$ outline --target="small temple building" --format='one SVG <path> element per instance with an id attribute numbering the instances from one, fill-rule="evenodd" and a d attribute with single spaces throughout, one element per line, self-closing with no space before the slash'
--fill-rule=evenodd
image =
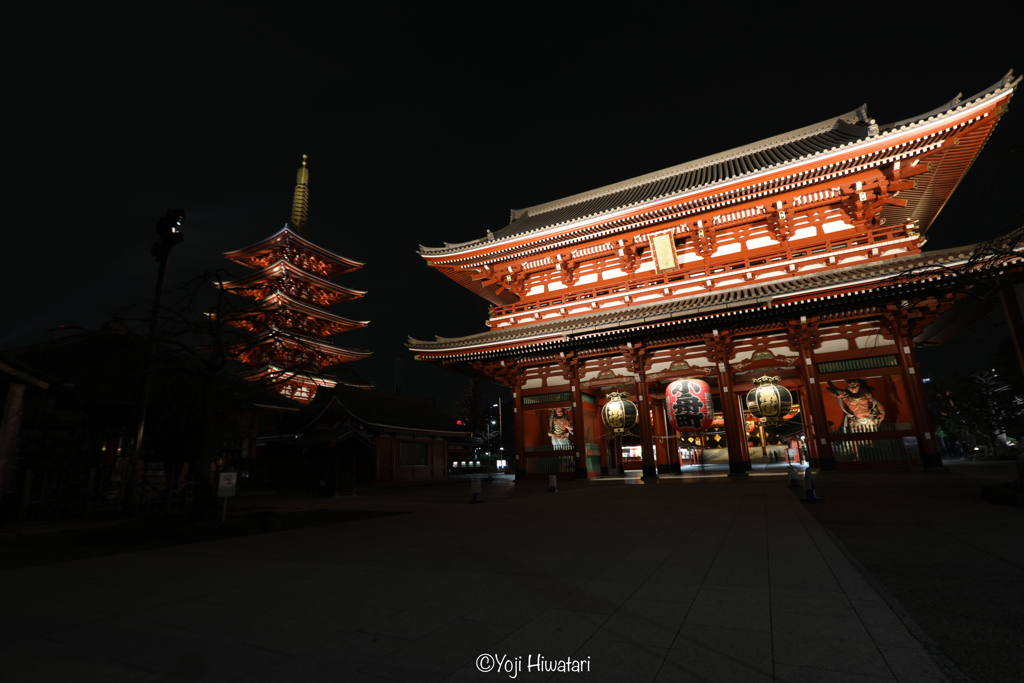
<path id="1" fill-rule="evenodd" d="M 309 197 L 307 159 L 304 154 L 294 192 L 291 219 L 280 231 L 248 247 L 223 254 L 230 261 L 256 271 L 248 276 L 218 283 L 223 289 L 252 300 L 252 304 L 232 314 L 228 322 L 251 333 L 249 340 L 232 345 L 231 351 L 235 358 L 250 367 L 243 375 L 247 379 L 274 385 L 279 393 L 304 404 L 311 403 L 319 388 L 336 386 L 339 380 L 328 368 L 368 357 L 371 352 L 337 346 L 330 339 L 335 335 L 368 325 L 368 321 L 353 320 L 331 313 L 331 307 L 363 296 L 365 292 L 344 287 L 333 282 L 333 278 L 359 270 L 364 264 L 334 253 L 310 241 L 304 231 L 308 218 Z M 367 389 L 373 385 L 357 385 Z"/>
<path id="2" fill-rule="evenodd" d="M 664 397 L 665 385 L 677 379 L 701 379 L 710 385 L 731 475 L 746 475 L 754 436 L 765 437 L 743 399 L 761 375 L 776 376 L 793 397 L 799 428 L 812 464 L 823 469 L 911 469 L 941 463 L 925 401 L 915 348 L 948 338 L 973 305 L 963 297 L 974 281 L 1021 269 L 1017 245 L 991 244 L 925 252 L 928 230 L 991 135 L 1019 82 L 1011 73 L 982 92 L 895 123 L 880 125 L 861 107 L 821 122 L 735 149 L 555 201 L 511 212 L 509 225 L 466 243 L 419 248 L 429 266 L 492 303 L 486 330 L 467 337 L 408 341 L 418 359 L 509 386 L 515 405 L 516 477 L 598 477 L 624 469 L 621 445 L 613 446 L 600 416 L 610 392 L 624 392 L 638 408 L 639 456 L 645 476 L 681 471 L 681 439 L 707 446 L 708 434 L 688 435 L 669 428 Z"/>
<path id="3" fill-rule="evenodd" d="M 432 399 L 396 395 L 340 384 L 335 388 L 322 391 L 317 401 L 269 429 L 257 441 L 257 458 L 282 471 L 275 478 L 283 483 L 319 482 L 325 493 L 346 489 L 346 484 L 391 483 L 445 480 L 450 460 L 465 460 L 467 449 L 482 442 L 457 424 L 454 418 L 438 410 Z"/>

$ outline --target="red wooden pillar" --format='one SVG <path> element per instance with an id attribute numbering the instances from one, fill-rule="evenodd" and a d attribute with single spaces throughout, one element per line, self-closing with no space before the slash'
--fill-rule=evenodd
<path id="1" fill-rule="evenodd" d="M 811 466 L 823 470 L 835 470 L 836 466 L 828 433 L 828 423 L 825 412 L 822 391 L 813 358 L 815 348 L 821 344 L 817 334 L 818 320 L 801 317 L 799 321 L 791 321 L 788 326 L 790 335 L 789 344 L 790 348 L 800 354 L 799 369 L 805 392 L 810 420 L 804 424 L 808 426 L 808 453 Z"/>
<path id="2" fill-rule="evenodd" d="M 926 467 L 942 467 L 941 456 L 939 455 L 929 414 L 913 343 L 912 339 L 908 339 L 901 345 L 900 364 L 904 380 L 908 389 L 908 397 L 910 401 L 915 429 L 919 444 L 919 456 Z"/>
<path id="3" fill-rule="evenodd" d="M 743 462 L 744 469 L 748 472 L 752 470 L 752 465 L 750 459 L 750 448 L 748 440 L 749 435 L 745 420 L 746 410 L 746 391 L 735 389 L 735 376 L 730 372 L 731 391 L 734 393 L 733 399 L 737 409 L 738 423 L 738 428 L 741 436 L 740 445 L 741 449 L 740 456 Z M 762 438 L 762 455 L 765 451 L 764 446 L 764 441 Z"/>
<path id="4" fill-rule="evenodd" d="M 897 349 L 897 355 L 902 378 L 907 389 L 907 395 L 910 406 L 914 430 L 919 446 L 919 456 L 926 467 L 942 467 L 941 458 L 938 454 L 920 376 L 919 369 L 913 347 L 914 343 L 909 332 L 909 322 L 902 310 L 890 326 Z"/>
<path id="5" fill-rule="evenodd" d="M 660 440 L 664 444 L 668 465 L 668 472 L 674 474 L 681 474 L 681 466 L 679 450 L 680 443 L 671 417 L 669 414 L 669 406 L 668 401 L 662 398 L 660 402 L 662 419 L 664 424 L 664 433 L 666 438 Z"/>
<path id="6" fill-rule="evenodd" d="M 809 401 L 809 397 L 806 380 L 802 376 L 803 384 L 798 390 L 797 398 L 796 399 L 801 407 L 801 421 L 805 428 L 804 432 L 804 441 L 801 445 L 798 440 L 793 441 L 798 444 L 798 452 L 800 455 L 800 461 L 805 462 L 809 464 L 812 456 L 817 460 L 818 452 L 814 436 L 814 427 L 815 421 Z M 806 456 L 800 446 L 806 446 Z"/>
<path id="7" fill-rule="evenodd" d="M 666 441 L 670 462 L 670 472 L 676 474 L 680 474 L 681 470 L 680 441 L 674 429 L 670 424 L 669 428 L 670 436 Z"/>
<path id="8" fill-rule="evenodd" d="M 586 458 L 586 439 L 582 391 L 577 372 L 570 377 L 572 383 L 571 387 L 572 407 L 573 442 L 575 465 L 575 479 L 588 479 L 588 470 Z"/>
<path id="9" fill-rule="evenodd" d="M 597 440 L 597 446 L 601 451 L 601 476 L 605 477 L 608 476 L 608 465 L 610 464 L 608 460 L 608 439 L 602 434 Z"/>
<path id="10" fill-rule="evenodd" d="M 615 468 L 615 464 L 614 447 L 616 442 L 612 433 L 608 431 L 608 427 L 603 422 L 602 414 L 605 398 L 602 391 L 599 388 L 595 393 L 595 399 L 598 413 L 597 424 L 600 434 L 598 438 L 601 458 L 601 476 L 604 477 L 610 476 L 610 471 Z"/>
<path id="11" fill-rule="evenodd" d="M 836 470 L 835 460 L 828 435 L 828 423 L 825 413 L 822 392 L 819 381 L 816 375 L 811 351 L 801 359 L 800 368 L 807 401 L 807 408 L 811 419 L 808 436 L 810 465 L 821 470 Z"/>
<path id="12" fill-rule="evenodd" d="M 515 444 L 514 448 L 515 458 L 514 468 L 515 474 L 515 480 L 521 481 L 526 479 L 526 466 L 524 436 L 524 427 L 523 422 L 525 418 L 523 412 L 522 389 L 521 384 L 516 376 L 513 386 L 514 424 L 514 432 Z"/>
<path id="13" fill-rule="evenodd" d="M 640 426 L 643 478 L 658 479 L 657 470 L 654 456 L 653 435 L 651 420 L 651 401 L 645 374 L 642 366 L 639 371 L 640 381 L 637 388 L 638 396 L 638 418 Z"/>
<path id="14" fill-rule="evenodd" d="M 669 456 L 665 410 L 665 401 L 660 398 L 651 398 L 654 421 L 654 445 L 656 466 L 659 475 L 671 473 L 671 460 Z"/>
<path id="15" fill-rule="evenodd" d="M 746 435 L 734 388 L 732 373 L 728 371 L 725 362 L 718 362 L 718 378 L 720 398 L 725 425 L 729 464 L 729 476 L 747 476 L 749 460 L 746 456 L 745 442 Z"/>
<path id="16" fill-rule="evenodd" d="M 621 436 L 616 435 L 613 440 L 613 446 L 614 450 L 613 459 L 617 472 L 617 476 L 622 477 L 626 477 L 622 455 L 622 441 Z"/>
<path id="17" fill-rule="evenodd" d="M 746 476 L 750 461 L 746 455 L 745 431 L 735 393 L 732 374 L 727 366 L 732 354 L 731 332 L 725 330 L 721 335 L 717 329 L 710 334 L 705 334 L 704 339 L 709 359 L 716 365 L 719 395 L 725 426 L 730 472 L 728 476 Z"/>

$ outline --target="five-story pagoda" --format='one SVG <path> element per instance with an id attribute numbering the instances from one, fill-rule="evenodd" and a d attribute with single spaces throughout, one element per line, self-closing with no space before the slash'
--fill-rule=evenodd
<path id="1" fill-rule="evenodd" d="M 223 254 L 229 260 L 256 271 L 248 276 L 217 284 L 225 289 L 255 301 L 231 317 L 229 323 L 253 333 L 249 340 L 232 345 L 233 357 L 250 367 L 242 375 L 248 380 L 272 383 L 281 394 L 306 404 L 312 401 L 319 387 L 334 387 L 339 381 L 328 368 L 367 357 L 372 352 L 335 346 L 329 339 L 334 335 L 367 325 L 369 321 L 356 321 L 331 313 L 330 306 L 364 296 L 365 292 L 344 287 L 331 282 L 332 278 L 355 271 L 365 264 L 338 255 L 311 242 L 305 235 L 309 201 L 307 158 L 305 154 L 297 176 L 291 219 L 279 232 L 251 246 Z"/>

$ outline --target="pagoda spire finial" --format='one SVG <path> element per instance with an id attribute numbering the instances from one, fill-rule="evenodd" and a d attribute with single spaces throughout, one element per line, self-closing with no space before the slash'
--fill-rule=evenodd
<path id="1" fill-rule="evenodd" d="M 304 154 L 302 164 L 297 173 L 297 182 L 294 190 L 292 211 L 290 225 L 300 234 L 305 236 L 304 227 L 308 219 L 309 192 L 308 181 L 308 169 L 306 165 L 307 155 Z"/>

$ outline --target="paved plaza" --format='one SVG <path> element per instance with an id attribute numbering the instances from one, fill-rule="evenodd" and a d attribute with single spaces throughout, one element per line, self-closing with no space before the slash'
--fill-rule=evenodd
<path id="1" fill-rule="evenodd" d="M 468 482 L 391 489 L 317 504 L 351 509 L 408 512 L 357 521 L 0 572 L 0 656 L 6 681 L 162 681 L 328 682 L 553 680 L 620 681 L 865 681 L 950 681 L 792 489 L 783 475 L 766 472 L 738 481 L 724 477 L 606 480 L 569 484 L 554 494 L 541 482 L 485 484 L 483 505 L 471 505 Z M 258 509 L 260 498 L 242 500 L 235 512 Z M 542 658 L 546 667 L 568 667 L 567 674 L 536 670 Z M 309 501 L 275 501 L 272 505 L 301 507 Z"/>

